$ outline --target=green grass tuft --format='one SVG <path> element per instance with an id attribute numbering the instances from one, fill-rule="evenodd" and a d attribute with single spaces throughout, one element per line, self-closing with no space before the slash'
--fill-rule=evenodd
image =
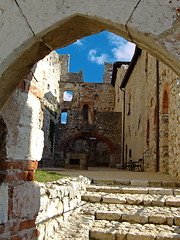
<path id="1" fill-rule="evenodd" d="M 38 182 L 43 182 L 43 183 L 56 181 L 64 177 L 68 177 L 65 175 L 59 174 L 55 172 L 43 171 L 37 170 L 35 173 L 35 180 Z"/>

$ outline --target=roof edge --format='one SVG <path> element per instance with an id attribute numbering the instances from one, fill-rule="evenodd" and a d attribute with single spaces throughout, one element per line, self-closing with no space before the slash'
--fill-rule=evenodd
<path id="1" fill-rule="evenodd" d="M 126 85 L 129 79 L 136 64 L 138 59 L 142 52 L 142 50 L 136 46 L 135 52 L 128 68 L 125 74 L 121 84 L 120 87 L 120 88 L 124 88 Z"/>
<path id="2" fill-rule="evenodd" d="M 121 67 L 123 65 L 128 65 L 132 62 L 128 61 L 118 61 L 113 64 L 112 78 L 111 83 L 113 86 L 114 88 L 115 86 L 117 72 L 117 69 Z"/>

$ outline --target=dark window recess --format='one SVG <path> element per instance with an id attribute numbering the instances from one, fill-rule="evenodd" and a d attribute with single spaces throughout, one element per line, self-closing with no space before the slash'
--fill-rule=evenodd
<path id="1" fill-rule="evenodd" d="M 130 103 L 128 103 L 128 110 L 127 115 L 130 115 Z"/>
<path id="2" fill-rule="evenodd" d="M 130 115 L 131 109 L 131 94 L 129 94 L 129 98 L 128 107 L 127 115 Z"/>
<path id="3" fill-rule="evenodd" d="M 86 103 L 83 107 L 83 121 L 88 122 L 88 106 Z"/>
<path id="4" fill-rule="evenodd" d="M 80 159 L 70 159 L 70 165 L 79 165 L 80 163 Z"/>
<path id="5" fill-rule="evenodd" d="M 54 121 L 50 119 L 49 132 L 49 139 L 51 143 L 51 154 L 53 152 L 54 140 L 55 126 L 55 125 Z"/>
<path id="6" fill-rule="evenodd" d="M 131 159 L 132 155 L 132 151 L 133 150 L 129 149 L 129 156 Z"/>

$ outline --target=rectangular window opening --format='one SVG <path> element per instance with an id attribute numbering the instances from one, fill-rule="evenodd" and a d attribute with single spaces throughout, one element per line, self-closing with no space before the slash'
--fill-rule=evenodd
<path id="1" fill-rule="evenodd" d="M 67 124 L 67 112 L 62 112 L 61 115 L 61 124 Z"/>

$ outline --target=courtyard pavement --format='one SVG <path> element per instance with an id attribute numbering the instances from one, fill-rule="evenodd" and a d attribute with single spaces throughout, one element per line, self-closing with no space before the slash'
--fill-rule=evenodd
<path id="1" fill-rule="evenodd" d="M 39 168 L 39 170 L 54 171 L 60 174 L 72 176 L 78 177 L 76 176 L 82 175 L 89 178 L 94 179 L 103 179 L 122 180 L 137 180 L 156 181 L 180 181 L 180 179 L 170 176 L 169 175 L 157 172 L 156 173 L 152 172 L 137 172 L 122 170 L 114 168 L 102 167 L 89 167 L 88 170 L 65 169 L 63 168 Z"/>

